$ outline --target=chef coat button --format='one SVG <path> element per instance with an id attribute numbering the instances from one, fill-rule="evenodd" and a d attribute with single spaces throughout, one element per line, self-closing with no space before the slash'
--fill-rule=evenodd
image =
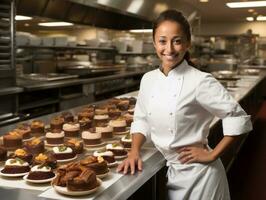
<path id="1" fill-rule="evenodd" d="M 151 112 L 149 112 L 148 115 L 151 115 Z"/>
<path id="2" fill-rule="evenodd" d="M 170 111 L 170 115 L 173 115 L 172 111 L 171 113 Z"/>
<path id="3" fill-rule="evenodd" d="M 172 96 L 176 97 L 178 95 L 175 94 Z"/>
<path id="4" fill-rule="evenodd" d="M 152 98 L 154 98 L 153 94 L 151 97 Z"/>

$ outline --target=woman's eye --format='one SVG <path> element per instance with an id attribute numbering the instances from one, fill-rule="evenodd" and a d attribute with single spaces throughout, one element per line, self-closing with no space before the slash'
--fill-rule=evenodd
<path id="1" fill-rule="evenodd" d="M 167 42 L 164 40 L 159 40 L 160 45 L 161 44 L 165 44 Z"/>
<path id="2" fill-rule="evenodd" d="M 173 44 L 181 44 L 181 40 L 179 39 L 175 40 L 174 39 Z"/>

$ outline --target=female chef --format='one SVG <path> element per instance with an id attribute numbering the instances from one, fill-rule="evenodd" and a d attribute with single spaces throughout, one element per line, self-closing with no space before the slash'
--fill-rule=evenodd
<path id="1" fill-rule="evenodd" d="M 231 97 L 223 86 L 208 73 L 202 72 L 191 66 L 188 50 L 191 44 L 191 35 L 189 23 L 181 13 L 175 10 L 168 10 L 160 14 L 154 23 L 153 28 L 153 39 L 156 52 L 161 61 L 161 66 L 157 69 L 146 73 L 142 78 L 134 115 L 134 121 L 131 128 L 132 138 L 132 148 L 127 159 L 118 166 L 117 171 L 126 173 L 130 170 L 133 175 L 136 170 L 142 170 L 142 161 L 140 155 L 140 149 L 146 138 L 149 136 L 156 147 L 164 156 L 167 161 L 168 170 L 167 175 L 168 180 L 167 185 L 169 199 L 180 200 L 178 199 L 208 200 L 217 199 L 228 200 L 230 197 L 225 170 L 219 158 L 241 135 L 252 130 L 252 126 L 250 118 L 235 100 Z M 224 137 L 213 150 L 208 147 L 208 137 L 210 124 L 215 116 L 222 119 Z"/>

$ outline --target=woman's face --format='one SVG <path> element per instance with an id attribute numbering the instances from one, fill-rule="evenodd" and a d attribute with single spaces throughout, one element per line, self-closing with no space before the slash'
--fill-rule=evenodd
<path id="1" fill-rule="evenodd" d="M 190 46 L 190 42 L 189 41 L 188 42 L 186 37 L 183 33 L 182 28 L 178 23 L 171 21 L 164 21 L 159 25 L 155 31 L 154 40 L 154 46 L 156 50 L 157 56 L 161 59 L 163 68 L 171 68 L 182 61 L 186 52 Z"/>

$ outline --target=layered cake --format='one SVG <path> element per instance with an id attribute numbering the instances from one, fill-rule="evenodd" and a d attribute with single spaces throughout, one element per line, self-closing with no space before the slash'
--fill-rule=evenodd
<path id="1" fill-rule="evenodd" d="M 97 145 L 102 143 L 101 138 L 101 134 L 100 132 L 96 132 L 96 130 L 95 129 L 91 129 L 87 131 L 83 131 L 81 135 L 85 145 Z"/>
<path id="2" fill-rule="evenodd" d="M 116 108 L 111 108 L 113 109 L 109 109 L 108 114 L 111 120 L 112 119 L 116 119 L 120 117 L 121 115 L 121 111 L 120 110 Z"/>
<path id="3" fill-rule="evenodd" d="M 43 135 L 44 133 L 45 126 L 44 122 L 43 122 L 40 120 L 33 120 L 31 123 L 30 128 L 31 126 L 31 131 L 32 135 L 38 135 L 36 136 L 40 135 Z"/>
<path id="4" fill-rule="evenodd" d="M 108 108 L 104 107 L 97 107 L 99 108 L 95 108 L 95 115 L 104 115 L 108 114 Z"/>
<path id="5" fill-rule="evenodd" d="M 123 144 L 118 143 L 114 143 L 112 144 L 107 144 L 106 146 L 106 150 L 109 150 L 113 152 L 115 156 L 126 156 L 127 154 L 128 153 L 122 145 Z"/>
<path id="6" fill-rule="evenodd" d="M 122 137 L 121 140 L 121 144 L 126 148 L 131 148 L 132 140 L 131 134 L 127 134 L 127 135 Z"/>
<path id="7" fill-rule="evenodd" d="M 29 152 L 34 155 L 41 153 L 43 153 L 45 151 L 44 142 L 44 141 L 38 138 L 34 137 L 32 140 L 25 142 L 24 143 L 24 148 Z"/>
<path id="8" fill-rule="evenodd" d="M 95 172 L 84 167 L 77 163 L 70 163 L 72 164 L 61 166 L 57 171 L 57 175 L 55 179 L 53 181 L 53 185 L 62 186 L 60 187 L 65 187 L 70 191 L 85 191 L 94 189 L 99 186 L 99 184 L 97 180 Z"/>
<path id="9" fill-rule="evenodd" d="M 65 123 L 63 126 L 63 130 L 65 133 L 65 137 L 79 137 L 80 125 L 79 123 L 75 122 L 67 122 L 69 123 Z"/>
<path id="10" fill-rule="evenodd" d="M 31 138 L 31 130 L 30 125 L 29 125 L 25 123 L 21 124 L 19 124 L 15 130 L 13 130 L 20 134 L 23 140 L 26 140 Z"/>
<path id="11" fill-rule="evenodd" d="M 109 123 L 109 125 L 113 127 L 113 133 L 116 134 L 122 134 L 126 132 L 127 131 L 126 126 L 127 128 L 127 124 L 126 121 L 124 117 L 120 117 L 120 118 L 114 120 L 110 120 Z"/>
<path id="12" fill-rule="evenodd" d="M 119 103 L 117 104 L 117 108 L 118 108 L 122 111 L 127 111 L 129 107 L 129 100 L 127 99 L 120 99 Z"/>
<path id="13" fill-rule="evenodd" d="M 54 172 L 53 172 L 51 167 L 47 165 L 37 165 L 33 166 L 30 170 L 29 175 L 28 173 L 27 179 L 34 180 L 43 180 L 53 178 L 55 176 Z"/>
<path id="14" fill-rule="evenodd" d="M 57 164 L 56 158 L 55 158 L 54 154 L 50 153 L 41 153 L 37 155 L 33 158 L 33 165 L 47 165 L 54 169 L 56 168 Z"/>
<path id="15" fill-rule="evenodd" d="M 81 160 L 80 163 L 80 164 L 88 169 L 93 170 L 96 174 L 97 175 L 102 175 L 108 173 L 109 169 L 108 168 L 107 163 L 103 158 L 99 156 L 100 157 L 91 156 L 87 156 L 87 157 Z"/>
<path id="16" fill-rule="evenodd" d="M 86 118 L 93 119 L 94 115 L 94 111 L 83 110 L 77 113 L 77 115 L 79 120 L 83 118 Z"/>
<path id="17" fill-rule="evenodd" d="M 53 154 L 54 154 L 56 159 L 59 160 L 65 160 L 74 158 L 76 155 L 76 154 L 73 150 L 72 148 L 65 146 L 60 146 L 58 147 L 53 147 L 53 150 L 52 148 Z"/>
<path id="18" fill-rule="evenodd" d="M 22 146 L 22 138 L 20 134 L 18 132 L 14 131 L 11 131 L 9 132 L 3 136 L 3 146 L 8 150 L 14 150 L 18 148 L 21 148 Z"/>
<path id="19" fill-rule="evenodd" d="M 93 156 L 97 157 L 101 156 L 108 164 L 114 163 L 115 161 L 114 153 L 111 151 L 107 150 L 103 150 L 101 151 L 97 151 L 93 152 Z"/>
<path id="20" fill-rule="evenodd" d="M 74 117 L 72 113 L 70 112 L 65 112 L 61 113 L 61 115 L 62 119 L 63 118 L 65 123 L 72 122 L 74 121 Z"/>
<path id="21" fill-rule="evenodd" d="M 80 125 L 80 129 L 81 131 L 86 130 L 87 130 L 92 127 L 92 120 L 88 118 L 84 118 L 86 117 L 83 118 L 78 121 Z"/>
<path id="22" fill-rule="evenodd" d="M 29 163 L 25 162 L 27 161 L 22 160 L 19 158 L 10 158 L 12 159 L 8 159 L 5 163 L 5 164 L 4 168 L 0 171 L 3 173 L 8 174 L 16 174 L 25 173 L 30 171 L 30 168 Z"/>
<path id="23" fill-rule="evenodd" d="M 47 144 L 52 145 L 60 145 L 64 143 L 64 139 L 65 135 L 64 131 L 58 130 L 53 130 L 53 132 L 47 132 L 46 135 L 45 134 Z"/>
<path id="24" fill-rule="evenodd" d="M 80 154 L 82 153 L 84 148 L 83 146 L 83 142 L 77 139 L 73 138 L 70 139 L 69 139 L 65 142 L 65 146 L 71 147 L 75 152 L 76 154 Z"/>
<path id="25" fill-rule="evenodd" d="M 0 162 L 3 161 L 5 161 L 7 158 L 7 150 L 3 147 L 0 146 Z"/>
<path id="26" fill-rule="evenodd" d="M 109 119 L 109 117 L 106 113 L 105 115 L 94 115 L 93 122 L 94 127 L 96 127 L 100 125 L 98 124 L 107 123 L 108 123 Z"/>
<path id="27" fill-rule="evenodd" d="M 95 128 L 96 132 L 100 132 L 101 134 L 101 138 L 104 139 L 109 139 L 113 138 L 113 127 L 106 125 L 102 127 L 97 127 Z"/>
<path id="28" fill-rule="evenodd" d="M 30 164 L 32 163 L 33 155 L 30 153 L 26 151 L 28 150 L 22 149 L 18 149 L 14 151 L 15 152 L 11 154 L 10 157 L 11 158 L 18 158 L 25 161 L 26 162 Z"/>
<path id="29" fill-rule="evenodd" d="M 53 130 L 62 130 L 62 129 L 64 122 L 64 118 L 60 116 L 55 116 L 57 117 L 53 117 L 50 123 L 50 129 Z"/>

